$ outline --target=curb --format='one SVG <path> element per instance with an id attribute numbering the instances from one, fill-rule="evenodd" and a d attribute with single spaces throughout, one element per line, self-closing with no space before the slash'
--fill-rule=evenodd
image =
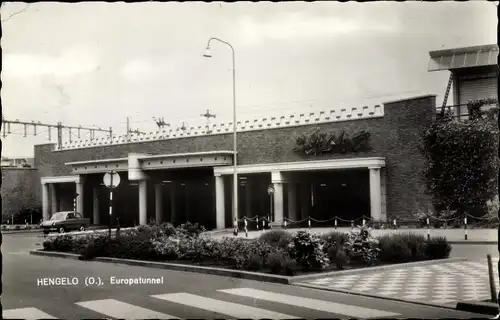
<path id="1" fill-rule="evenodd" d="M 456 306 L 456 309 L 462 311 L 482 314 L 495 316 L 500 313 L 499 312 L 499 305 L 494 303 L 488 302 L 458 302 Z"/>
<path id="2" fill-rule="evenodd" d="M 33 229 L 31 230 L 14 230 L 10 231 L 6 230 L 7 231 L 1 231 L 2 234 L 9 234 L 26 233 L 42 233 L 42 229 Z"/>
<path id="3" fill-rule="evenodd" d="M 97 257 L 92 261 L 129 265 L 136 266 L 151 267 L 179 271 L 199 273 L 222 276 L 236 278 L 283 284 L 290 284 L 290 277 L 277 275 L 273 275 L 240 270 L 226 269 L 221 268 L 187 265 L 171 263 L 153 262 L 148 261 L 124 259 L 101 257 Z"/>
<path id="4" fill-rule="evenodd" d="M 225 269 L 221 268 L 188 265 L 138 260 L 102 257 L 98 257 L 86 261 L 93 262 L 111 263 L 125 265 L 149 267 L 178 271 L 190 272 L 208 274 L 228 277 L 282 284 L 290 284 L 290 277 L 277 275 L 273 275 L 240 270 Z M 33 250 L 29 253 L 33 255 L 63 258 L 78 260 L 83 260 L 82 256 L 78 254 L 57 252 L 40 250 Z"/>
<path id="5" fill-rule="evenodd" d="M 354 295 L 380 299 L 400 302 L 407 303 L 416 304 L 426 306 L 446 309 L 457 310 L 454 306 L 450 306 L 415 300 L 409 300 L 391 297 L 373 294 L 370 294 L 339 289 L 328 288 L 316 285 L 304 284 L 291 284 L 298 287 L 302 287 L 326 291 L 335 292 Z M 498 307 L 497 310 L 498 312 Z"/>
<path id="6" fill-rule="evenodd" d="M 429 265 L 433 264 L 466 261 L 466 258 L 449 258 L 445 259 L 437 259 L 433 260 L 421 261 L 406 263 L 394 264 L 382 266 L 360 268 L 356 269 L 327 272 L 319 274 L 304 275 L 300 276 L 296 276 L 290 279 L 290 284 L 294 284 L 301 281 L 310 280 L 328 277 L 337 277 L 341 276 L 357 274 L 362 273 L 383 271 L 388 270 L 409 268 L 417 266 Z"/>
<path id="7" fill-rule="evenodd" d="M 90 261 L 148 267 L 179 271 L 199 273 L 251 280 L 291 285 L 304 280 L 344 275 L 347 274 L 360 273 L 398 268 L 410 267 L 417 265 L 433 264 L 441 262 L 458 261 L 463 261 L 467 259 L 463 258 L 455 258 L 426 261 L 386 266 L 332 272 L 290 277 L 289 276 L 275 275 L 253 272 L 242 270 L 237 270 L 213 267 L 198 266 L 181 264 L 160 262 L 102 257 L 96 257 Z M 46 256 L 64 258 L 78 260 L 83 260 L 82 256 L 78 254 L 57 252 L 40 250 L 31 250 L 30 254 L 42 256 Z"/>
<path id="8" fill-rule="evenodd" d="M 63 258 L 77 260 L 83 260 L 82 256 L 78 254 L 49 251 L 39 250 L 33 250 L 29 252 L 30 255 L 47 256 L 52 257 Z"/>
<path id="9" fill-rule="evenodd" d="M 497 245 L 498 243 L 498 241 L 481 241 L 461 240 L 459 241 L 448 241 L 449 244 L 461 244 L 466 245 L 464 244 L 477 245 Z"/>

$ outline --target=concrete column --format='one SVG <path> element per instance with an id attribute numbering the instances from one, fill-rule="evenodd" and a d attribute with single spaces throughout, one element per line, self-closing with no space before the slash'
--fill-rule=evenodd
<path id="1" fill-rule="evenodd" d="M 46 221 L 50 219 L 50 207 L 49 188 L 49 184 L 45 183 L 43 183 L 42 186 L 42 206 L 43 220 Z"/>
<path id="2" fill-rule="evenodd" d="M 300 220 L 298 218 L 296 205 L 297 199 L 297 185 L 292 182 L 287 184 L 288 192 L 288 219 L 296 221 Z"/>
<path id="3" fill-rule="evenodd" d="M 193 222 L 194 224 L 194 221 L 191 221 L 190 212 L 190 200 L 189 196 L 190 192 L 190 187 L 187 181 L 184 184 L 183 189 L 184 187 L 184 195 L 185 213 L 185 218 L 186 222 Z"/>
<path id="4" fill-rule="evenodd" d="M 253 217 L 254 215 L 252 212 L 252 205 L 251 190 L 250 183 L 247 178 L 245 189 L 246 211 L 246 216 L 249 217 Z"/>
<path id="5" fill-rule="evenodd" d="M 155 219 L 157 224 L 161 224 L 164 220 L 163 213 L 163 192 L 162 194 L 163 187 L 161 183 L 159 183 L 155 185 Z"/>
<path id="6" fill-rule="evenodd" d="M 381 186 L 380 167 L 369 167 L 370 192 L 370 196 L 371 218 L 374 220 L 379 221 L 381 218 Z"/>
<path id="7" fill-rule="evenodd" d="M 283 183 L 276 182 L 272 185 L 274 185 L 274 193 L 273 197 L 274 203 L 274 222 L 277 223 L 283 223 L 284 215 L 284 206 L 283 187 Z"/>
<path id="8" fill-rule="evenodd" d="M 139 183 L 139 225 L 147 225 L 147 180 L 140 180 Z"/>
<path id="9" fill-rule="evenodd" d="M 381 220 L 383 221 L 387 221 L 387 212 L 386 193 L 387 193 L 386 188 L 386 170 L 385 168 L 381 168 L 380 172 L 381 176 Z"/>
<path id="10" fill-rule="evenodd" d="M 100 214 L 99 195 L 99 189 L 98 187 L 94 187 L 93 190 L 93 224 L 95 225 L 99 225 L 100 223 Z"/>
<path id="11" fill-rule="evenodd" d="M 310 188 L 308 183 L 301 183 L 300 186 L 301 206 L 301 219 L 304 219 L 308 217 L 310 213 L 310 203 L 311 199 L 310 194 Z"/>
<path id="12" fill-rule="evenodd" d="M 84 205 L 84 185 L 82 181 L 76 183 L 76 192 L 78 195 L 76 199 L 76 211 L 80 213 L 83 216 L 81 217 L 85 217 L 84 208 L 83 203 Z"/>
<path id="13" fill-rule="evenodd" d="M 177 214 L 176 210 L 177 206 L 176 201 L 177 185 L 175 181 L 172 181 L 170 184 L 170 220 L 172 224 L 175 224 L 177 221 Z"/>
<path id="14" fill-rule="evenodd" d="M 57 188 L 56 184 L 50 184 L 50 193 L 51 213 L 53 214 L 59 211 L 59 205 L 58 201 Z"/>
<path id="15" fill-rule="evenodd" d="M 219 175 L 220 176 L 215 176 L 215 180 L 216 200 L 216 228 L 219 229 L 224 229 L 225 227 L 225 204 L 224 185 L 224 181 L 223 176 Z"/>

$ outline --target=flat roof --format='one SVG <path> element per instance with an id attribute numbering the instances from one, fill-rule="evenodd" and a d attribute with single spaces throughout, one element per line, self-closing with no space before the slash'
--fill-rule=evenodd
<path id="1" fill-rule="evenodd" d="M 429 51 L 430 59 L 428 67 L 428 71 L 433 72 L 431 71 L 451 70 L 487 66 L 493 66 L 497 65 L 499 49 L 498 45 L 492 44 L 475 46 Z"/>

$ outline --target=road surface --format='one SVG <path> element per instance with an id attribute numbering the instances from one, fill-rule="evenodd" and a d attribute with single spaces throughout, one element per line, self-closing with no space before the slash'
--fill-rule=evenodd
<path id="1" fill-rule="evenodd" d="M 94 318 L 134 318 L 138 319 L 167 318 L 301 318 L 469 318 L 477 315 L 453 310 L 331 292 L 319 290 L 209 275 L 96 262 L 89 262 L 29 255 L 29 250 L 36 248 L 36 244 L 44 240 L 35 234 L 5 234 L 3 238 L 3 292 L 2 297 L 3 317 L 29 319 L 48 318 L 71 319 Z M 110 279 L 140 279 L 144 281 L 160 279 L 162 284 L 112 284 Z M 46 285 L 56 279 L 67 279 L 65 285 Z M 101 285 L 86 283 L 86 279 L 96 279 Z"/>

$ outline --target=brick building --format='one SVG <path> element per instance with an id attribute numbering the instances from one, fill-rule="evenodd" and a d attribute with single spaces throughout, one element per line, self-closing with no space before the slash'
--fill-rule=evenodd
<path id="1" fill-rule="evenodd" d="M 426 95 L 375 105 L 238 122 L 238 217 L 268 216 L 272 208 L 274 222 L 281 223 L 285 218 L 296 221 L 309 216 L 320 220 L 335 216 L 345 219 L 355 219 L 364 216 L 383 221 L 394 216 L 410 216 L 418 209 L 429 205 L 422 176 L 425 160 L 419 152 L 421 134 L 434 115 L 436 108 L 434 95 Z M 121 225 L 146 224 L 151 219 L 158 221 L 170 221 L 176 224 L 187 221 L 203 223 L 208 229 L 232 227 L 232 207 L 232 123 L 213 125 L 208 134 L 203 127 L 172 130 L 153 133 L 144 136 L 106 138 L 90 141 L 74 141 L 58 150 L 55 144 L 35 145 L 35 165 L 41 178 L 44 219 L 48 219 L 53 212 L 72 209 L 75 193 L 77 210 L 96 224 L 106 224 L 108 220 L 109 193 L 102 183 L 104 172 L 115 170 L 120 174 L 121 182 L 113 196 L 114 218 L 120 218 Z M 308 136 L 317 131 L 327 134 L 334 133 L 337 143 L 343 131 L 353 139 L 360 132 L 367 132 L 369 149 L 358 151 L 329 151 L 316 155 L 297 150 L 297 136 Z M 266 191 L 271 183 L 275 191 L 272 201 Z M 338 148 L 353 142 L 347 138 Z"/>

